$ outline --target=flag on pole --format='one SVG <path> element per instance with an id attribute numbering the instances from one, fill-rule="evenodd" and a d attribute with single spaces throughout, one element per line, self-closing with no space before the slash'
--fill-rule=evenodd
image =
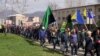
<path id="1" fill-rule="evenodd" d="M 80 12 L 80 10 L 77 10 L 77 17 L 76 22 L 77 20 L 78 24 L 84 24 L 85 22 Z"/>
<path id="2" fill-rule="evenodd" d="M 42 26 L 46 28 L 44 29 L 47 29 L 49 24 L 50 24 L 55 21 L 55 19 L 52 13 L 52 11 L 50 7 L 48 7 L 44 15 L 42 22 Z"/>
<path id="3" fill-rule="evenodd" d="M 87 19 L 87 12 L 86 8 L 84 8 L 83 15 L 84 19 Z"/>
<path id="4" fill-rule="evenodd" d="M 89 19 L 93 19 L 95 16 L 93 12 L 92 11 L 88 11 L 88 15 Z"/>
<path id="5" fill-rule="evenodd" d="M 71 18 L 72 20 L 76 20 L 76 11 L 72 16 Z"/>
<path id="6" fill-rule="evenodd" d="M 88 17 L 91 21 L 92 20 L 96 27 L 97 27 L 97 25 L 94 19 L 95 15 L 92 11 L 88 11 Z"/>
<path id="7" fill-rule="evenodd" d="M 83 14 L 86 18 L 87 14 L 87 11 L 85 7 L 84 10 Z"/>
<path id="8" fill-rule="evenodd" d="M 71 19 L 71 15 L 68 15 L 67 18 L 67 26 L 71 29 L 73 29 L 73 24 Z"/>
<path id="9" fill-rule="evenodd" d="M 64 32 L 66 28 L 67 22 L 63 22 L 60 29 L 61 32 Z"/>

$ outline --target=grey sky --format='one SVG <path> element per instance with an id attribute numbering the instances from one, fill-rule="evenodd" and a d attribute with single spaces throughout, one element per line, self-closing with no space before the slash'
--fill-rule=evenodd
<path id="1" fill-rule="evenodd" d="M 7 0 L 7 5 L 6 3 L 7 9 L 11 9 L 10 10 L 12 9 L 12 4 L 14 9 L 15 10 L 19 12 L 24 11 L 22 10 L 26 10 L 24 12 L 28 13 L 32 13 L 36 11 L 42 11 L 46 10 L 47 7 L 49 3 L 52 3 L 57 4 L 58 8 L 61 9 L 59 8 L 64 8 L 72 6 L 75 7 L 75 6 L 79 6 L 81 4 L 82 5 L 86 4 L 85 5 L 93 4 L 100 3 L 100 2 L 97 1 L 100 1 L 100 0 L 27 0 L 26 1 L 26 5 L 25 6 L 27 6 L 23 9 L 24 6 L 23 6 L 24 3 L 22 2 L 25 1 L 25 0 L 19 0 L 19 3 L 18 0 L 15 0 L 14 0 L 14 4 L 13 5 L 13 0 Z M 0 9 L 1 11 L 5 9 L 5 0 L 0 0 Z M 15 3 L 18 2 L 19 4 Z M 71 5 L 71 3 L 72 3 L 72 4 Z"/>
<path id="2" fill-rule="evenodd" d="M 47 5 L 51 3 L 57 4 L 59 8 L 61 8 L 65 7 L 65 0 L 60 1 L 62 0 L 39 0 L 33 1 L 35 0 L 30 0 L 28 1 L 29 5 L 28 6 L 30 7 L 27 7 L 31 10 L 27 12 L 31 12 L 38 11 L 42 11 L 47 10 L 45 9 L 49 6 Z"/>

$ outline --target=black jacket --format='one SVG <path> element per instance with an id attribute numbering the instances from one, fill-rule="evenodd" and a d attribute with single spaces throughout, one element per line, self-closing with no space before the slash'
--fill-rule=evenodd
<path id="1" fill-rule="evenodd" d="M 86 40 L 86 44 L 85 48 L 88 50 L 93 50 L 94 49 L 94 45 L 92 39 L 89 37 L 87 37 Z"/>

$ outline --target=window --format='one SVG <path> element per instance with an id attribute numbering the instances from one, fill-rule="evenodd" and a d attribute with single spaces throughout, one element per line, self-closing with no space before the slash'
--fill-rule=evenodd
<path id="1" fill-rule="evenodd" d="M 91 7 L 90 9 L 89 7 L 88 11 L 92 11 Z"/>
<path id="2" fill-rule="evenodd" d="M 57 14 L 59 17 L 60 13 L 59 10 Z"/>
<path id="3" fill-rule="evenodd" d="M 99 14 L 98 19 L 100 19 L 100 15 Z"/>
<path id="4" fill-rule="evenodd" d="M 60 20 L 60 17 L 58 17 L 58 20 Z"/>
<path id="5" fill-rule="evenodd" d="M 65 13 L 65 11 L 62 11 L 62 13 Z"/>
<path id="6" fill-rule="evenodd" d="M 75 10 L 72 10 L 72 12 L 75 12 Z"/>
<path id="7" fill-rule="evenodd" d="M 100 8 L 98 10 L 100 13 Z"/>
<path id="8" fill-rule="evenodd" d="M 65 10 L 64 12 L 63 10 L 61 15 L 65 15 Z"/>
<path id="9" fill-rule="evenodd" d="M 63 17 L 63 20 L 65 20 L 65 17 Z"/>
<path id="10" fill-rule="evenodd" d="M 65 12 L 68 13 L 69 13 L 69 11 Z"/>

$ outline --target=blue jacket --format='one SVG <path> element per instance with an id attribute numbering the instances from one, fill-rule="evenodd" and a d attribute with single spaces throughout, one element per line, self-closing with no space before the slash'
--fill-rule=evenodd
<path id="1" fill-rule="evenodd" d="M 62 42 L 67 42 L 68 41 L 68 37 L 66 33 L 64 32 L 60 34 L 62 35 L 61 36 Z"/>
<path id="2" fill-rule="evenodd" d="M 71 43 L 73 44 L 77 44 L 78 42 L 78 38 L 77 34 L 72 34 L 71 37 Z"/>
<path id="3" fill-rule="evenodd" d="M 41 39 L 46 37 L 46 31 L 41 29 L 39 31 L 39 38 Z"/>

